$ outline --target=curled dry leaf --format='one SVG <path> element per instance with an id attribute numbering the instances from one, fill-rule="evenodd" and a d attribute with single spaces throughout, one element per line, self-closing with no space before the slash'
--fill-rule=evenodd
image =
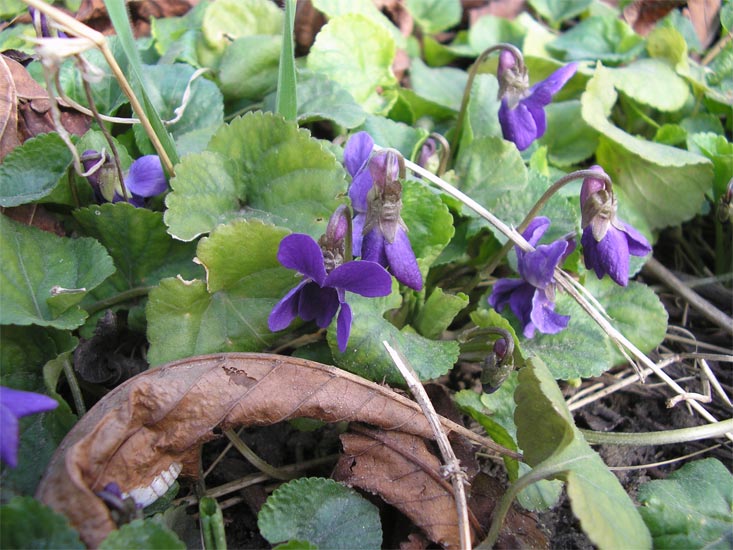
<path id="1" fill-rule="evenodd" d="M 202 444 L 217 437 L 215 428 L 227 429 L 242 426 L 268 425 L 296 417 L 310 417 L 330 422 L 357 421 L 377 426 L 387 431 L 398 430 L 427 438 L 434 436 L 417 404 L 391 390 L 336 368 L 297 358 L 268 354 L 229 353 L 195 357 L 171 363 L 135 376 L 105 396 L 74 426 L 56 451 L 37 490 L 37 498 L 68 517 L 86 544 L 95 548 L 116 527 L 105 504 L 95 493 L 115 481 L 124 493 L 150 488 L 154 481 L 158 484 L 171 470 L 181 468 L 183 475 L 197 477 L 199 469 L 199 451 Z M 440 419 L 446 432 L 457 432 L 495 451 L 516 455 L 446 419 Z"/>

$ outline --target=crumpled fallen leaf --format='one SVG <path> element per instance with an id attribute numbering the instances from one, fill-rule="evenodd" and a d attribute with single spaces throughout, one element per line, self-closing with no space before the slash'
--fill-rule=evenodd
<path id="1" fill-rule="evenodd" d="M 8 84 L 8 91 L 2 93 L 0 109 L 0 160 L 11 150 L 10 143 L 14 147 L 39 134 L 56 131 L 51 112 L 51 105 L 47 91 L 32 78 L 24 66 L 9 57 L 2 55 L 0 61 L 0 82 Z M 67 131 L 76 135 L 83 135 L 91 127 L 91 118 L 68 107 L 60 101 L 61 121 Z M 5 102 L 12 100 L 11 93 L 16 101 L 11 104 Z M 3 125 L 5 116 L 7 120 Z M 5 89 L 4 84 L 0 89 Z M 9 73 L 10 79 L 6 79 Z"/>
<path id="2" fill-rule="evenodd" d="M 241 426 L 269 425 L 296 417 L 310 417 L 330 422 L 357 421 L 377 426 L 387 431 L 398 430 L 427 438 L 433 438 L 431 429 L 417 404 L 389 389 L 336 368 L 297 358 L 270 354 L 224 353 L 180 360 L 137 375 L 116 388 L 96 404 L 71 430 L 54 454 L 36 493 L 37 498 L 68 517 L 86 544 L 95 548 L 116 527 L 104 502 L 94 494 L 113 481 L 126 493 L 138 488 L 147 488 L 163 474 L 182 470 L 183 475 L 198 476 L 200 445 L 217 437 L 215 428 L 227 429 Z M 446 419 L 440 419 L 446 432 L 456 432 L 497 451 L 497 445 Z"/>

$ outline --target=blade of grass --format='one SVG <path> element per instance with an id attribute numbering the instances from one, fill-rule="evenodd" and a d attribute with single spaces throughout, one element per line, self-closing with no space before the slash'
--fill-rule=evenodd
<path id="1" fill-rule="evenodd" d="M 296 120 L 297 112 L 296 83 L 296 78 L 293 37 L 295 12 L 295 0 L 285 0 L 285 14 L 283 26 L 283 36 L 282 47 L 280 57 L 278 77 L 278 84 L 276 96 L 276 112 L 280 114 L 287 120 Z"/>
<path id="2" fill-rule="evenodd" d="M 136 46 L 131 27 L 126 6 L 124 0 L 104 0 L 111 21 L 119 38 L 124 53 L 129 63 L 130 82 L 136 95 L 141 99 L 142 106 L 144 113 L 139 114 L 142 122 L 143 118 L 142 114 L 148 119 L 153 134 L 146 128 L 149 137 L 159 155 L 164 166 L 169 176 L 173 176 L 173 165 L 179 162 L 179 157 L 173 139 L 164 126 L 159 114 L 151 102 L 146 91 L 142 77 L 142 64 L 138 50 Z"/>

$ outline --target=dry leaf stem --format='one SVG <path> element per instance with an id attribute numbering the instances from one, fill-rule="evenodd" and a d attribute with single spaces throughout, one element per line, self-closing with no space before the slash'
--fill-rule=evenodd
<path id="1" fill-rule="evenodd" d="M 294 479 L 298 475 L 272 466 L 268 463 L 260 458 L 254 452 L 239 436 L 233 429 L 228 429 L 223 432 L 237 450 L 254 466 L 269 477 L 284 481 Z"/>
<path id="2" fill-rule="evenodd" d="M 420 382 L 417 374 L 403 355 L 390 346 L 388 342 L 382 341 L 384 345 L 422 410 L 433 431 L 444 461 L 443 474 L 447 477 L 451 477 L 458 517 L 461 550 L 471 550 L 471 535 L 469 526 L 468 509 L 465 491 L 466 474 L 461 467 L 447 437 L 443 431 L 439 418 L 424 388 Z"/>

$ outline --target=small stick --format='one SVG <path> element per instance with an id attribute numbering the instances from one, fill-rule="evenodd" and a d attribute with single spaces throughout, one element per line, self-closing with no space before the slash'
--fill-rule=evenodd
<path id="1" fill-rule="evenodd" d="M 421 408 L 433 431 L 445 464 L 442 468 L 444 476 L 451 477 L 458 517 L 461 550 L 471 550 L 471 536 L 469 528 L 468 510 L 464 485 L 466 481 L 466 475 L 453 451 L 449 441 L 442 429 L 439 418 L 426 392 L 414 370 L 404 357 L 387 342 L 383 341 L 384 346 L 403 377 Z"/>
<path id="2" fill-rule="evenodd" d="M 651 256 L 642 269 L 646 272 L 678 294 L 694 308 L 710 321 L 720 327 L 729 334 L 733 336 L 733 319 L 718 309 L 712 304 L 693 291 L 664 266 Z"/>

